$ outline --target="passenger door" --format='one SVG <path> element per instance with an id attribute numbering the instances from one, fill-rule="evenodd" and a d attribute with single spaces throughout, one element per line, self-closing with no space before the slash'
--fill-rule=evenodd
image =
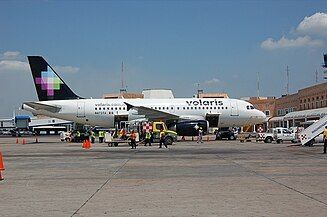
<path id="1" fill-rule="evenodd" d="M 77 102 L 77 117 L 80 118 L 84 118 L 85 116 L 85 102 Z"/>
<path id="2" fill-rule="evenodd" d="M 231 116 L 238 116 L 239 114 L 237 101 L 232 101 L 230 102 L 231 112 Z"/>

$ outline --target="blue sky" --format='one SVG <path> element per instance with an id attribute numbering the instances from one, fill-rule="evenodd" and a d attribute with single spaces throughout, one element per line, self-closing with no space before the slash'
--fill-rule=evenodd
<path id="1" fill-rule="evenodd" d="M 121 60 L 125 65 L 125 80 L 128 90 L 138 92 L 145 88 L 171 88 L 177 97 L 189 97 L 195 94 L 198 82 L 201 88 L 208 92 L 226 92 L 232 97 L 256 96 L 256 73 L 260 72 L 260 96 L 279 96 L 286 92 L 286 66 L 289 65 L 291 78 L 290 91 L 294 92 L 301 88 L 314 84 L 315 80 L 314 71 L 319 70 L 319 82 L 322 82 L 322 53 L 327 51 L 327 2 L 323 1 L 170 1 L 0 1 L 0 101 L 4 102 L 0 109 L 0 117 L 11 116 L 12 109 L 18 107 L 23 101 L 36 100 L 36 94 L 31 76 L 26 63 L 26 55 L 43 55 L 57 71 L 69 86 L 78 94 L 85 97 L 101 97 L 103 93 L 118 92 L 120 85 L 120 76 Z"/>

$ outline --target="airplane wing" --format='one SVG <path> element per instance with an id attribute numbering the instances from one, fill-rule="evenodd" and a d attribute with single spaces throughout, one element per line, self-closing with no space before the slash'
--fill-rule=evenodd
<path id="1" fill-rule="evenodd" d="M 48 105 L 36 102 L 25 102 L 24 104 L 36 110 L 43 110 L 48 111 L 54 113 L 56 113 L 60 111 L 61 109 L 62 108 L 58 106 Z"/>
<path id="2" fill-rule="evenodd" d="M 151 121 L 152 120 L 175 120 L 180 118 L 178 117 L 180 116 L 169 113 L 146 107 L 142 106 L 135 106 L 125 102 L 125 103 L 127 106 L 127 110 L 134 109 L 136 109 L 137 110 L 139 115 L 143 115 L 148 119 Z"/>

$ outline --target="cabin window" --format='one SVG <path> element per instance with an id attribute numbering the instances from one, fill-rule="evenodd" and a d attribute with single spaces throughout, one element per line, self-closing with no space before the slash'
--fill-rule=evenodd
<path id="1" fill-rule="evenodd" d="M 161 110 L 161 107 L 158 107 L 159 110 Z"/>
<path id="2" fill-rule="evenodd" d="M 97 107 L 95 107 L 95 110 L 97 110 Z"/>
<path id="3" fill-rule="evenodd" d="M 99 107 L 99 110 L 101 110 L 101 107 Z"/>
<path id="4" fill-rule="evenodd" d="M 154 108 L 157 109 L 157 107 Z"/>
<path id="5" fill-rule="evenodd" d="M 228 109 L 228 107 L 225 107 L 225 109 Z"/>
<path id="6" fill-rule="evenodd" d="M 171 107 L 171 110 L 173 110 L 173 107 Z"/>
<path id="7" fill-rule="evenodd" d="M 210 110 L 212 110 L 212 107 L 210 107 Z"/>

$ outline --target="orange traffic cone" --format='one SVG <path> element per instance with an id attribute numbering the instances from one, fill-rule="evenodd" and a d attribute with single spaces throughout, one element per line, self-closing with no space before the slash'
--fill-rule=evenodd
<path id="1" fill-rule="evenodd" d="M 38 138 L 36 136 L 35 143 L 38 143 Z"/>
<path id="2" fill-rule="evenodd" d="M 24 138 L 22 141 L 23 146 L 25 143 L 26 145 L 26 140 Z"/>
<path id="3" fill-rule="evenodd" d="M 86 149 L 86 142 L 87 141 L 83 140 L 82 148 Z"/>
<path id="4" fill-rule="evenodd" d="M 85 140 L 85 149 L 90 149 L 90 145 L 89 140 Z"/>
<path id="5" fill-rule="evenodd" d="M 20 143 L 19 142 L 18 138 L 16 138 L 16 144 Z"/>
<path id="6" fill-rule="evenodd" d="M 90 140 L 87 140 L 88 145 L 88 149 L 92 148 L 91 147 L 91 143 Z"/>
<path id="7" fill-rule="evenodd" d="M 209 134 L 207 137 L 207 141 L 209 141 Z"/>
<path id="8" fill-rule="evenodd" d="M 3 161 L 2 154 L 0 151 L 0 181 L 5 179 L 3 178 L 2 174 L 2 170 L 6 170 L 5 169 Z"/>

